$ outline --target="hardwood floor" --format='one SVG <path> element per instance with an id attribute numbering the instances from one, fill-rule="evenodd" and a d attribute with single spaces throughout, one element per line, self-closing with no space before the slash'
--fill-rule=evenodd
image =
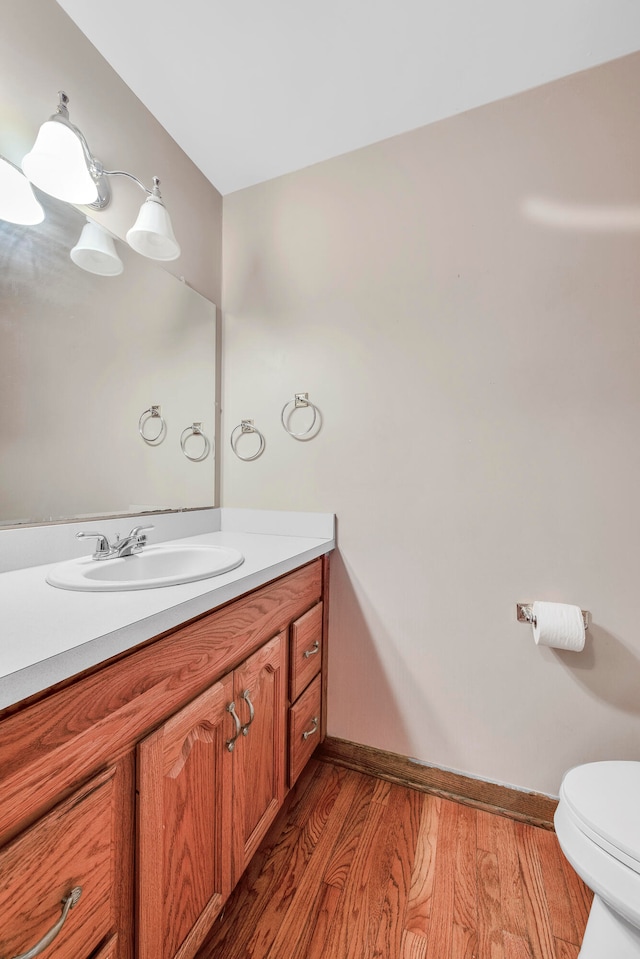
<path id="1" fill-rule="evenodd" d="M 592 896 L 562 856 L 554 833 L 313 759 L 247 870 L 198 955 L 198 959 L 544 959 L 576 959 Z"/>

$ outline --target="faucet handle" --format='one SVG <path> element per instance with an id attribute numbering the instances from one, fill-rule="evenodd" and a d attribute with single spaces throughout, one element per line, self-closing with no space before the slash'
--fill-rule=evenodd
<path id="1" fill-rule="evenodd" d="M 148 526 L 138 526 L 134 527 L 129 535 L 132 536 L 139 536 L 143 533 L 147 531 L 152 530 L 155 528 L 152 524 Z"/>
<path id="2" fill-rule="evenodd" d="M 150 530 L 154 529 L 153 524 L 148 526 L 137 526 L 132 529 L 127 539 L 135 538 L 138 546 L 141 547 L 145 545 L 147 540 L 145 533 Z"/>
<path id="3" fill-rule="evenodd" d="M 92 556 L 97 559 L 109 556 L 111 552 L 111 547 L 108 539 L 104 534 L 97 532 L 86 532 L 80 531 L 76 533 L 76 538 L 80 539 L 85 538 L 97 538 L 96 550 Z"/>

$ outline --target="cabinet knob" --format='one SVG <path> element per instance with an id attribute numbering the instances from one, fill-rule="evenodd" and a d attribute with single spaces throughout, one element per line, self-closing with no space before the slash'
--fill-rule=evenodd
<path id="1" fill-rule="evenodd" d="M 62 929 L 69 913 L 70 909 L 77 903 L 81 895 L 82 891 L 81 887 L 74 887 L 68 895 L 63 898 L 62 903 L 62 912 L 60 917 L 51 929 L 32 947 L 27 951 L 19 955 L 14 957 L 14 959 L 33 959 L 46 949 L 53 941 Z"/>

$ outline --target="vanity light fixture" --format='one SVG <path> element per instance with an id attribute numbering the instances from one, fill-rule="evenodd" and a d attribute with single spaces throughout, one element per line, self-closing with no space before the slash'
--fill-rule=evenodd
<path id="1" fill-rule="evenodd" d="M 99 224 L 88 218 L 76 245 L 70 250 L 70 258 L 80 268 L 91 273 L 104 276 L 111 276 L 120 275 L 124 270 L 123 264 L 116 251 L 115 244 L 112 236 Z"/>
<path id="2" fill-rule="evenodd" d="M 135 178 L 137 183 L 149 194 L 141 207 L 135 223 L 127 232 L 126 239 L 129 245 L 137 252 L 147 257 L 158 260 L 172 260 L 180 256 L 180 248 L 174 235 L 169 215 L 163 202 L 159 188 L 159 178 L 153 177 L 153 189 L 149 191 Z"/>
<path id="3" fill-rule="evenodd" d="M 174 260 L 180 255 L 180 248 L 174 235 L 169 216 L 162 199 L 158 178 L 154 177 L 151 191 L 134 175 L 122 170 L 105 170 L 101 162 L 93 156 L 82 132 L 70 122 L 68 108 L 69 97 L 60 90 L 57 111 L 41 127 L 32 150 L 23 158 L 22 169 L 30 181 L 45 192 L 59 199 L 75 204 L 88 206 L 96 210 L 103 210 L 110 203 L 111 193 L 107 177 L 124 176 L 134 181 L 147 195 L 134 226 L 127 232 L 127 242 L 139 253 L 155 260 Z"/>
<path id="4" fill-rule="evenodd" d="M 86 140 L 81 131 L 70 122 L 67 105 L 69 101 L 67 95 L 60 91 L 57 111 L 41 126 L 32 149 L 22 160 L 22 169 L 29 180 L 44 192 L 66 202 L 84 205 L 99 204 L 99 208 L 106 206 L 110 199 L 110 190 L 103 173 L 102 165 L 92 156 Z"/>
<path id="5" fill-rule="evenodd" d="M 9 161 L 0 156 L 0 219 L 19 225 L 35 225 L 41 223 L 45 216 L 43 208 L 36 198 L 30 183 L 21 171 Z"/>

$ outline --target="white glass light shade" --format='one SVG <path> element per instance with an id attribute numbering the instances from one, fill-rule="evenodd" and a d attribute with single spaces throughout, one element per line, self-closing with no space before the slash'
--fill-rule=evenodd
<path id="1" fill-rule="evenodd" d="M 180 255 L 180 248 L 174 235 L 169 215 L 161 200 L 153 195 L 148 197 L 142 206 L 135 224 L 129 230 L 126 235 L 127 242 L 137 253 L 156 260 L 174 260 Z"/>
<path id="2" fill-rule="evenodd" d="M 0 157 L 0 219 L 16 224 L 25 225 L 35 225 L 42 222 L 45 216 L 43 208 L 36 198 L 29 182 L 20 170 L 7 160 Z"/>
<path id="3" fill-rule="evenodd" d="M 22 160 L 22 169 L 29 180 L 46 193 L 64 201 L 76 204 L 89 204 L 98 200 L 98 190 L 89 170 L 83 145 L 73 129 L 65 123 L 58 120 L 48 120 L 41 126 L 32 150 Z"/>
<path id="4" fill-rule="evenodd" d="M 82 269 L 88 272 L 105 276 L 114 276 L 123 273 L 123 265 L 116 251 L 113 238 L 98 224 L 88 219 L 77 243 L 70 252 L 70 256 L 73 262 Z"/>

